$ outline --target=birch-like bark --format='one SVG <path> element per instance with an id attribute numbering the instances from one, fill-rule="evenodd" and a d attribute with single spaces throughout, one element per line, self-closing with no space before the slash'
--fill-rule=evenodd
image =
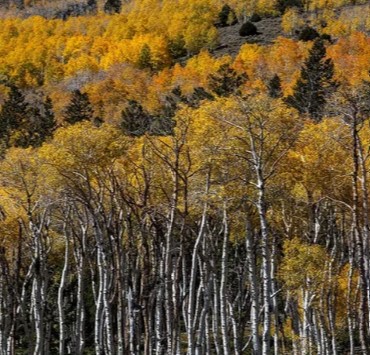
<path id="1" fill-rule="evenodd" d="M 263 312 L 264 316 L 263 321 L 262 348 L 262 355 L 270 355 L 271 323 L 270 303 L 271 293 L 271 268 L 270 243 L 269 233 L 266 212 L 265 189 L 264 180 L 262 174 L 261 167 L 257 167 L 257 174 L 258 198 L 257 206 L 259 214 L 261 229 L 261 238 L 262 260 L 263 293 Z"/>
<path id="2" fill-rule="evenodd" d="M 203 211 L 198 233 L 193 249 L 189 283 L 189 294 L 187 314 L 187 335 L 188 345 L 187 355 L 195 355 L 195 333 L 194 335 L 195 327 L 195 291 L 196 280 L 198 261 L 198 253 L 205 231 L 208 206 L 207 202 L 204 202 Z M 207 196 L 209 190 L 210 184 L 210 174 L 208 174 L 206 184 L 206 188 L 205 195 Z"/>
<path id="3" fill-rule="evenodd" d="M 246 249 L 248 272 L 249 286 L 250 284 L 251 302 L 250 319 L 251 325 L 252 339 L 253 355 L 261 355 L 261 345 L 259 331 L 259 327 L 260 323 L 259 318 L 260 311 L 259 302 L 259 286 L 257 282 L 257 268 L 256 263 L 255 238 L 251 224 L 249 216 L 247 214 L 246 225 Z"/>
<path id="4" fill-rule="evenodd" d="M 229 235 L 228 218 L 226 208 L 224 205 L 223 210 L 223 242 L 222 246 L 221 267 L 220 292 L 220 316 L 221 324 L 222 346 L 224 355 L 229 355 L 229 345 L 228 330 L 227 307 L 227 301 L 226 288 L 228 273 L 227 265 L 228 259 L 228 241 Z"/>
<path id="5" fill-rule="evenodd" d="M 352 158 L 353 162 L 352 181 L 352 188 L 353 202 L 352 210 L 353 222 L 352 231 L 355 242 L 359 266 L 360 280 L 360 284 L 361 288 L 360 293 L 359 316 L 359 331 L 361 347 L 361 351 L 363 355 L 367 354 L 368 345 L 367 344 L 366 321 L 367 312 L 366 311 L 367 301 L 366 303 L 367 291 L 366 268 L 365 264 L 363 236 L 360 229 L 359 212 L 358 210 L 359 204 L 358 181 L 359 177 L 359 159 L 358 154 L 359 144 L 357 115 L 355 115 L 351 124 L 352 142 Z"/>
<path id="6" fill-rule="evenodd" d="M 34 272 L 32 287 L 31 299 L 33 306 L 33 311 L 35 331 L 35 336 L 34 355 L 43 355 L 44 339 L 44 322 L 43 291 L 43 287 L 42 274 L 44 270 L 44 257 L 41 236 L 42 224 L 38 227 L 31 221 L 29 221 L 29 229 L 32 235 L 34 252 L 33 250 Z"/>
<path id="7" fill-rule="evenodd" d="M 66 333 L 64 303 L 64 290 L 66 285 L 66 281 L 68 273 L 69 263 L 69 236 L 65 224 L 64 227 L 65 249 L 64 260 L 64 264 L 62 272 L 61 279 L 58 291 L 58 303 L 59 325 L 59 354 L 64 355 L 66 352 Z"/>

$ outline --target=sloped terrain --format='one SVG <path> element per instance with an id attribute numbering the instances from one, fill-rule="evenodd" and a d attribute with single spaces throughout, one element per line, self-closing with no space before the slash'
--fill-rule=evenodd
<path id="1" fill-rule="evenodd" d="M 240 23 L 227 27 L 219 28 L 219 46 L 212 52 L 216 57 L 227 55 L 236 56 L 241 46 L 246 43 L 254 43 L 264 45 L 271 44 L 277 37 L 281 36 L 290 37 L 285 34 L 282 29 L 282 18 L 280 17 L 270 18 L 263 18 L 260 22 L 254 23 L 258 31 L 257 35 L 242 37 L 239 35 Z M 355 13 L 361 13 L 368 11 L 369 4 L 364 4 L 345 6 L 342 8 L 333 10 L 337 17 L 344 15 L 349 17 L 355 17 Z M 310 16 L 316 16 L 320 13 L 309 12 L 302 15 L 302 19 L 308 24 L 310 24 Z M 370 32 L 363 28 L 363 32 L 370 34 Z M 292 37 L 297 39 L 297 35 Z M 370 18 L 370 13 L 368 15 Z"/>
<path id="2" fill-rule="evenodd" d="M 278 36 L 282 36 L 283 32 L 281 26 L 281 18 L 266 18 L 255 24 L 258 30 L 258 34 L 253 36 L 241 37 L 239 34 L 239 30 L 241 25 L 239 23 L 235 25 L 219 29 L 219 37 L 220 45 L 214 50 L 214 54 L 217 56 L 227 55 L 236 56 L 241 46 L 246 43 L 254 43 L 266 45 L 272 43 Z"/>

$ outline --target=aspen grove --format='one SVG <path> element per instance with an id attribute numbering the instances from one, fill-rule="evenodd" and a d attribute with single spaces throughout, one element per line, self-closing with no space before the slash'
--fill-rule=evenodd
<path id="1" fill-rule="evenodd" d="M 278 0 L 274 1 L 169 0 L 83 1 L 0 1 L 0 261 L 0 355 L 96 354 L 101 355 L 284 355 L 313 355 L 370 354 L 370 40 L 369 3 L 365 1 Z"/>

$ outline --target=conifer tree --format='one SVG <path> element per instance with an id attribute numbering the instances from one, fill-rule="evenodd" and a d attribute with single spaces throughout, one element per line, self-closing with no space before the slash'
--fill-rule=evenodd
<path id="1" fill-rule="evenodd" d="M 336 89 L 337 84 L 333 78 L 334 72 L 334 66 L 331 59 L 326 59 L 326 51 L 324 43 L 322 39 L 316 39 L 310 51 L 307 59 L 301 69 L 300 77 L 294 88 L 293 94 L 287 97 L 285 101 L 288 105 L 297 109 L 302 114 L 308 115 L 312 119 L 317 122 L 320 121 L 324 113 L 324 109 L 328 95 L 329 95 Z"/>
<path id="2" fill-rule="evenodd" d="M 305 8 L 304 7 L 304 1 L 302 0 L 277 0 L 276 5 L 275 5 L 277 10 L 281 13 L 283 14 L 287 9 L 294 7 L 301 9 Z"/>
<path id="3" fill-rule="evenodd" d="M 152 56 L 150 46 L 149 48 L 148 44 L 144 44 L 141 50 L 138 60 L 137 65 L 139 69 L 153 69 Z"/>
<path id="4" fill-rule="evenodd" d="M 227 96 L 238 93 L 241 86 L 246 82 L 247 78 L 245 73 L 240 74 L 236 72 L 233 68 L 231 68 L 229 64 L 223 64 L 218 70 L 215 74 L 210 75 L 209 80 L 209 84 L 210 88 L 213 92 L 219 96 Z"/>
<path id="5" fill-rule="evenodd" d="M 186 101 L 184 101 L 188 106 L 196 108 L 200 106 L 201 101 L 206 100 L 214 100 L 214 96 L 208 92 L 202 87 L 195 87 L 193 92 L 190 96 L 186 97 Z"/>
<path id="6" fill-rule="evenodd" d="M 52 136 L 56 128 L 56 122 L 52 102 L 50 97 L 46 97 L 45 101 L 43 104 L 43 114 L 39 116 L 40 118 L 39 122 L 36 124 L 37 130 L 37 138 L 32 141 L 32 146 L 39 146 L 48 138 Z"/>
<path id="7" fill-rule="evenodd" d="M 43 119 L 39 108 L 34 106 L 28 108 L 26 118 L 22 123 L 22 125 L 12 134 L 11 139 L 11 145 L 17 147 L 26 148 L 30 146 L 37 146 L 41 145 L 40 128 L 40 124 Z"/>
<path id="8" fill-rule="evenodd" d="M 269 80 L 269 81 L 267 84 L 268 92 L 269 96 L 273 98 L 277 98 L 282 97 L 282 90 L 280 77 L 276 74 Z"/>
<path id="9" fill-rule="evenodd" d="M 169 113 L 165 111 L 158 115 L 153 117 L 151 121 L 150 127 L 148 133 L 154 136 L 168 136 L 173 134 L 173 130 L 175 126 L 175 121 L 173 120 L 173 116 L 167 114 Z"/>
<path id="10" fill-rule="evenodd" d="M 122 112 L 121 128 L 124 134 L 131 136 L 141 136 L 145 134 L 149 130 L 152 119 L 151 115 L 148 114 L 138 102 L 134 100 L 129 100 L 128 105 Z"/>
<path id="11" fill-rule="evenodd" d="M 71 100 L 67 107 L 66 106 L 64 117 L 66 122 L 70 124 L 74 124 L 86 120 L 91 120 L 93 117 L 93 110 L 87 93 L 83 93 L 79 90 L 73 90 Z"/>
<path id="12" fill-rule="evenodd" d="M 218 15 L 218 25 L 222 27 L 228 26 L 229 25 L 233 25 L 237 23 L 238 22 L 236 16 L 235 12 L 228 4 L 224 4 L 219 14 Z"/>
<path id="13" fill-rule="evenodd" d="M 89 13 L 94 14 L 96 13 L 97 9 L 97 0 L 88 0 L 87 3 Z"/>
<path id="14" fill-rule="evenodd" d="M 169 39 L 168 42 L 168 49 L 170 56 L 171 54 L 172 59 L 178 59 L 187 55 L 187 51 L 185 47 L 185 41 L 183 37 L 184 36 L 179 36 L 174 39 Z"/>
<path id="15" fill-rule="evenodd" d="M 9 87 L 10 91 L 7 99 L 4 103 L 1 109 L 0 114 L 0 139 L 4 141 L 5 146 L 9 145 L 10 136 L 12 132 L 22 126 L 27 120 L 29 106 L 25 99 L 24 95 L 15 85 L 11 84 Z"/>
<path id="16" fill-rule="evenodd" d="M 104 11 L 107 13 L 113 14 L 114 13 L 118 13 L 121 11 L 121 7 L 122 5 L 121 0 L 107 0 L 104 6 Z"/>

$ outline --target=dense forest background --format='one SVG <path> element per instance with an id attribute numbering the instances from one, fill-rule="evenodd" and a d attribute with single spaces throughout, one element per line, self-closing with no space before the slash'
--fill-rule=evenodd
<path id="1" fill-rule="evenodd" d="M 165 0 L 99 1 L 0 0 L 0 355 L 27 354 L 118 354 L 259 355 L 306 354 L 337 355 L 370 354 L 370 206 L 369 193 L 370 138 L 370 1 L 348 0 Z"/>

